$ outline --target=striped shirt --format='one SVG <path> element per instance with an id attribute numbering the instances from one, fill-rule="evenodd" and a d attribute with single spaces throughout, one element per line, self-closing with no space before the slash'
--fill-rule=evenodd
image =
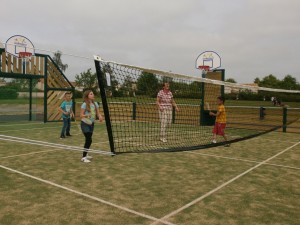
<path id="1" fill-rule="evenodd" d="M 162 107 L 164 109 L 172 109 L 172 105 L 173 95 L 171 91 L 169 91 L 165 92 L 164 90 L 160 90 L 158 93 L 157 97 L 160 99 L 160 107 Z"/>

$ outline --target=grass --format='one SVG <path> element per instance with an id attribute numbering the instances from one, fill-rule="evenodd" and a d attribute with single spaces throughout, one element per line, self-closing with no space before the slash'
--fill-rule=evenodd
<path id="1" fill-rule="evenodd" d="M 0 224 L 90 224 L 152 224 L 154 220 L 98 201 L 99 199 L 159 219 L 180 208 L 238 176 L 242 173 L 286 149 L 291 148 L 268 162 L 277 165 L 263 164 L 223 187 L 166 219 L 173 224 L 284 224 L 296 224 L 299 220 L 300 198 L 300 155 L 299 134 L 273 132 L 250 140 L 232 144 L 230 148 L 218 147 L 188 152 L 164 153 L 124 154 L 113 157 L 96 154 L 92 154 L 94 158 L 91 164 L 85 164 L 80 162 L 81 153 L 77 151 L 69 151 L 61 149 L 3 140 L 0 143 Z M 33 123 L 24 125 L 20 124 L 0 124 L 0 134 L 75 146 L 83 146 L 83 136 L 73 127 L 73 137 L 62 140 L 58 138 L 62 123 Z M 93 141 L 92 148 L 109 149 L 106 140 L 105 126 L 97 124 Z M 92 199 L 9 170 L 3 167 L 10 168 L 46 181 L 92 196 L 97 199 Z"/>

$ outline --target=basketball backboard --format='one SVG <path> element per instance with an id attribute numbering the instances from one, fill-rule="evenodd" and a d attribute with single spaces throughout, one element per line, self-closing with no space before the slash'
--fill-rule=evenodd
<path id="1" fill-rule="evenodd" d="M 206 52 L 202 52 L 197 58 L 196 61 L 196 65 L 195 65 L 198 70 L 199 68 L 200 67 L 205 66 L 209 66 L 209 70 L 217 69 L 217 68 L 221 67 L 221 58 L 216 52 L 212 51 L 204 51 Z"/>
<path id="2" fill-rule="evenodd" d="M 27 38 L 23 36 L 19 35 L 15 35 L 11 37 L 6 41 L 5 48 L 6 52 L 18 57 L 19 56 L 19 52 L 28 52 L 34 55 L 35 51 L 34 46 L 31 41 Z"/>

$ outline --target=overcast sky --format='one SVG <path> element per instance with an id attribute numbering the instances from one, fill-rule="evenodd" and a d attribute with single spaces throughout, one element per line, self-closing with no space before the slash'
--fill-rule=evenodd
<path id="1" fill-rule="evenodd" d="M 0 42 L 5 43 L 12 35 L 22 35 L 30 39 L 36 48 L 54 51 L 60 50 L 64 53 L 78 55 L 91 58 L 90 60 L 67 56 L 62 57 L 63 62 L 69 65 L 66 75 L 71 81 L 75 80 L 75 75 L 94 67 L 92 56 L 97 54 L 108 60 L 180 73 L 194 75 L 200 75 L 200 71 L 195 69 L 195 60 L 201 52 L 209 50 L 217 52 L 222 57 L 222 66 L 226 71 L 226 78 L 233 78 L 240 83 L 250 83 L 257 77 L 261 78 L 267 75 L 272 74 L 281 79 L 289 73 L 300 81 L 300 0 L 294 0 L 183 0 L 56 0 L 46 1 L 38 0 L 0 0 L 1 4 L 0 23 Z M 46 53 L 40 50 L 36 51 L 40 53 Z"/>

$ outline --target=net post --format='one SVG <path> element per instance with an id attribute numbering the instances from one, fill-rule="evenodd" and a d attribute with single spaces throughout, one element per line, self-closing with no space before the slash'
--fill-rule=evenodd
<path id="1" fill-rule="evenodd" d="M 72 109 L 74 116 L 72 120 L 72 121 L 76 121 L 76 101 L 74 95 L 75 97 L 75 87 L 72 87 L 72 94 L 73 92 L 72 97 Z"/>
<path id="2" fill-rule="evenodd" d="M 136 120 L 136 102 L 133 102 L 132 105 L 133 110 L 132 115 L 132 119 L 135 120 Z"/>
<path id="3" fill-rule="evenodd" d="M 95 59 L 94 62 L 95 62 L 96 72 L 98 83 L 100 89 L 100 93 L 102 101 L 103 108 L 106 125 L 107 129 L 110 146 L 111 152 L 115 154 L 114 142 L 113 137 L 112 129 L 109 112 L 108 105 L 106 97 L 104 81 L 104 76 L 105 76 L 101 69 L 100 63 L 99 61 Z M 98 58 L 97 55 L 96 58 Z"/>
<path id="4" fill-rule="evenodd" d="M 283 127 L 283 132 L 286 133 L 287 125 L 287 107 L 283 107 L 283 124 L 282 129 Z"/>
<path id="5" fill-rule="evenodd" d="M 33 95 L 32 97 L 33 87 L 33 80 L 31 77 L 29 80 L 29 121 L 32 121 L 32 101 Z"/>
<path id="6" fill-rule="evenodd" d="M 176 112 L 174 105 L 172 108 L 172 124 L 176 123 L 175 122 Z"/>
<path id="7" fill-rule="evenodd" d="M 48 97 L 47 98 L 48 94 L 48 64 L 47 59 L 48 61 L 48 56 L 44 55 L 46 56 L 43 56 L 44 60 L 44 116 L 43 120 L 44 118 L 44 123 L 48 122 L 48 109 L 47 105 Z"/>
<path id="8" fill-rule="evenodd" d="M 259 109 L 259 116 L 260 120 L 263 120 L 265 117 L 265 108 L 261 106 Z"/>

